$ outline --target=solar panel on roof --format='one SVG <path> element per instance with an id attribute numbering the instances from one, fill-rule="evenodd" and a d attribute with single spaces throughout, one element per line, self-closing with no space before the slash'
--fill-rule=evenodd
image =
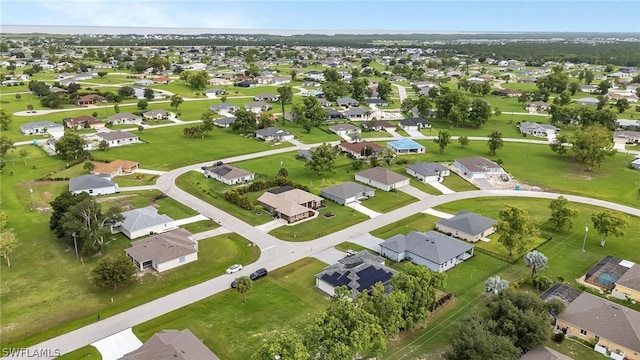
<path id="1" fill-rule="evenodd" d="M 279 194 L 288 191 L 293 190 L 294 188 L 290 186 L 286 185 L 285 186 L 281 186 L 277 188 L 267 191 L 273 194 Z"/>

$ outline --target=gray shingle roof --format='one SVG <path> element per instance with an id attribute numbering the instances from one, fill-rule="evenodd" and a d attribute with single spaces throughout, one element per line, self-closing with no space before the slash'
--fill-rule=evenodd
<path id="1" fill-rule="evenodd" d="M 69 191 L 80 191 L 94 189 L 98 188 L 111 187 L 116 185 L 116 183 L 107 178 L 96 175 L 90 174 L 88 175 L 84 175 L 72 178 L 69 181 Z"/>
<path id="2" fill-rule="evenodd" d="M 374 189 L 354 182 L 349 181 L 344 183 L 330 187 L 322 189 L 320 194 L 327 194 L 338 198 L 345 199 L 350 198 L 362 193 L 368 193 L 375 190 Z"/>
<path id="3" fill-rule="evenodd" d="M 432 162 L 427 163 L 425 162 L 419 162 L 414 164 L 407 166 L 407 169 L 411 169 L 416 173 L 425 176 L 431 176 L 436 175 L 440 172 L 447 171 L 448 168 L 438 163 Z"/>
<path id="4" fill-rule="evenodd" d="M 359 172 L 357 175 L 383 184 L 388 185 L 394 184 L 403 181 L 408 180 L 408 178 L 404 176 L 391 171 L 385 168 L 381 167 L 377 167 Z"/>
<path id="5" fill-rule="evenodd" d="M 177 229 L 172 231 L 160 234 L 153 235 L 148 237 L 131 243 L 131 247 L 124 249 L 126 253 L 140 263 L 143 263 L 150 260 L 157 264 L 161 264 L 171 260 L 197 252 L 197 243 L 187 238 L 192 234 L 188 231 L 184 229 Z"/>
<path id="6" fill-rule="evenodd" d="M 60 124 L 49 121 L 34 121 L 36 122 L 31 122 L 23 125 L 20 127 L 21 131 L 26 132 L 33 129 L 48 128 L 48 129 L 57 128 L 64 129 L 64 126 Z"/>
<path id="7" fill-rule="evenodd" d="M 539 345 L 526 352 L 519 360 L 573 360 L 573 358 L 558 352 L 550 348 L 543 345 Z"/>
<path id="8" fill-rule="evenodd" d="M 416 255 L 438 264 L 443 264 L 461 254 L 474 248 L 474 246 L 462 241 L 458 240 L 435 231 L 430 231 L 426 233 L 411 231 L 406 236 L 401 234 L 394 236 L 379 245 L 382 247 L 398 253 L 409 252 Z"/>
<path id="9" fill-rule="evenodd" d="M 127 132 L 123 131 L 112 131 L 106 132 L 100 132 L 95 135 L 107 141 L 112 141 L 116 140 L 127 139 L 136 138 L 137 136 Z"/>
<path id="10" fill-rule="evenodd" d="M 233 123 L 236 121 L 236 117 L 226 117 L 222 118 L 218 118 L 214 120 L 213 119 L 214 124 L 221 125 L 228 125 Z"/>
<path id="11" fill-rule="evenodd" d="M 174 330 L 164 330 L 155 334 L 138 349 L 123 356 L 120 360 L 136 360 L 159 359 L 190 360 L 219 360 L 219 358 L 198 339 L 188 328 L 182 331 Z"/>
<path id="12" fill-rule="evenodd" d="M 477 214 L 463 210 L 455 214 L 455 216 L 449 219 L 440 219 L 437 223 L 471 235 L 476 235 L 480 234 L 494 226 L 496 224 L 496 220 Z"/>
<path id="13" fill-rule="evenodd" d="M 132 232 L 173 221 L 174 220 L 165 214 L 158 214 L 157 209 L 152 206 L 148 206 L 143 208 L 128 211 L 121 213 L 125 218 L 119 225 L 119 226 Z"/>
<path id="14" fill-rule="evenodd" d="M 640 291 L 640 265 L 635 264 L 625 272 L 616 282 L 616 284 L 619 284 L 628 288 Z"/>
<path id="15" fill-rule="evenodd" d="M 255 133 L 262 136 L 284 136 L 292 134 L 287 131 L 274 127 L 267 127 L 269 128 L 260 129 L 256 130 Z"/>

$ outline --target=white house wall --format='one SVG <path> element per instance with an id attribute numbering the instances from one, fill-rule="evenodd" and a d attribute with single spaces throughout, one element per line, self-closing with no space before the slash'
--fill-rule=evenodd
<path id="1" fill-rule="evenodd" d="M 161 224 L 150 227 L 143 229 L 137 230 L 129 234 L 129 239 L 134 239 L 145 236 L 148 236 L 152 234 L 159 234 L 168 231 L 173 230 L 177 228 L 174 222 L 173 221 Z"/>
<path id="2" fill-rule="evenodd" d="M 153 264 L 154 269 L 155 269 L 159 272 L 163 272 L 198 260 L 198 253 L 194 251 L 194 253 L 162 263 L 158 264 Z"/>
<path id="3" fill-rule="evenodd" d="M 330 296 L 334 296 L 335 294 L 335 288 L 331 285 L 320 279 L 316 278 L 316 287 L 318 288 Z"/>
<path id="4" fill-rule="evenodd" d="M 114 186 L 113 186 L 98 188 L 76 191 L 72 192 L 75 194 L 79 194 L 80 193 L 85 192 L 92 196 L 96 196 L 112 194 L 116 193 L 117 191 L 118 186 L 116 185 Z"/>

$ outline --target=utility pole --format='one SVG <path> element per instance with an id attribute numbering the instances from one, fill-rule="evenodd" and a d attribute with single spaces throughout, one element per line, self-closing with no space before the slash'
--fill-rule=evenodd
<path id="1" fill-rule="evenodd" d="M 76 254 L 77 261 L 79 261 L 79 258 L 77 246 L 77 236 L 76 232 L 73 232 L 72 234 L 74 241 L 75 254 Z"/>
<path id="2" fill-rule="evenodd" d="M 587 223 L 585 226 L 585 235 L 583 241 L 582 252 L 585 252 L 585 248 L 586 242 L 587 237 L 589 228 L 589 224 Z"/>

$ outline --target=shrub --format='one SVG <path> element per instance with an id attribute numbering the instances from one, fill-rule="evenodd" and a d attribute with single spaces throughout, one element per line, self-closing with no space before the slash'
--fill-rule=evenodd
<path id="1" fill-rule="evenodd" d="M 556 333 L 553 337 L 553 340 L 558 343 L 562 343 L 563 342 L 565 338 L 565 334 L 561 332 L 560 333 Z"/>

